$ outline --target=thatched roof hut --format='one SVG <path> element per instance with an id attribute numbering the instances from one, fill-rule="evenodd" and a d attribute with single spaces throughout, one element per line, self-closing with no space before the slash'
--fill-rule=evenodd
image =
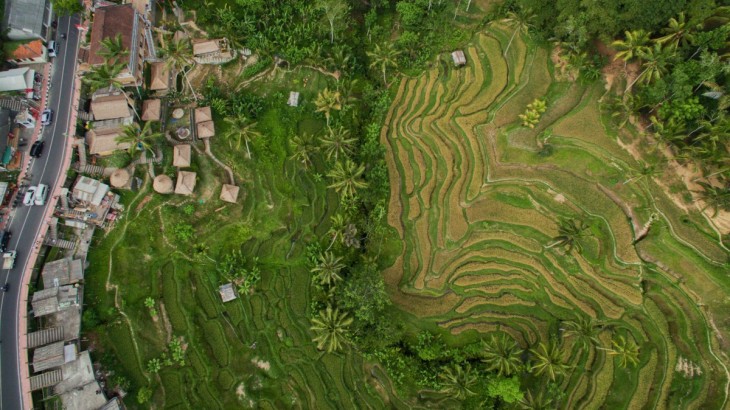
<path id="1" fill-rule="evenodd" d="M 153 189 L 157 192 L 161 194 L 169 194 L 173 193 L 173 182 L 171 178 L 166 175 L 162 174 L 155 177 L 153 183 Z"/>
<path id="2" fill-rule="evenodd" d="M 149 99 L 143 101 L 141 119 L 144 121 L 160 121 L 161 111 L 161 99 Z"/>
<path id="3" fill-rule="evenodd" d="M 200 122 L 196 124 L 197 130 L 197 134 L 198 138 L 212 138 L 215 134 L 215 127 L 213 121 L 208 121 L 204 122 Z"/>
<path id="4" fill-rule="evenodd" d="M 187 171 L 178 171 L 177 180 L 175 190 L 175 194 L 186 195 L 192 195 L 196 184 L 196 173 Z"/>
<path id="5" fill-rule="evenodd" d="M 110 179 L 110 185 L 115 188 L 123 188 L 127 187 L 131 179 L 129 172 L 125 168 L 121 168 L 116 170 L 111 174 Z"/>
<path id="6" fill-rule="evenodd" d="M 178 167 L 189 167 L 191 163 L 191 146 L 188 144 L 182 144 L 180 145 L 175 145 L 173 149 L 173 166 Z"/>
<path id="7" fill-rule="evenodd" d="M 223 184 L 220 196 L 220 199 L 226 202 L 232 203 L 236 203 L 240 188 L 238 186 L 227 184 Z"/>
<path id="8" fill-rule="evenodd" d="M 199 107 L 195 108 L 194 113 L 194 119 L 196 124 L 203 122 L 212 121 L 213 119 L 210 105 L 205 107 Z"/>

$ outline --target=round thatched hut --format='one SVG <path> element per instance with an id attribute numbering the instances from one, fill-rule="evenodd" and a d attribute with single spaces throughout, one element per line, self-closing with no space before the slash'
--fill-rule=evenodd
<path id="1" fill-rule="evenodd" d="M 157 192 L 161 194 L 172 194 L 174 185 L 172 179 L 166 175 L 162 174 L 155 177 L 153 183 L 153 189 Z"/>
<path id="2" fill-rule="evenodd" d="M 131 178 L 129 173 L 126 169 L 122 168 L 116 170 L 111 174 L 110 179 L 110 183 L 112 187 L 117 188 L 126 188 L 129 184 Z"/>

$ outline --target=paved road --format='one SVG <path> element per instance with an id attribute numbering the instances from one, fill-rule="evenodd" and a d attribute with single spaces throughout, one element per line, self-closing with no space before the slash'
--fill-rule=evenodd
<path id="1" fill-rule="evenodd" d="M 58 19 L 57 33 L 67 33 L 67 39 L 61 40 L 59 36 L 58 55 L 55 59 L 52 70 L 49 93 L 46 106 L 54 111 L 53 124 L 45 127 L 40 136 L 45 142 L 43 154 L 40 159 L 32 159 L 29 172 L 32 176 L 30 180 L 31 185 L 42 183 L 49 186 L 49 198 L 45 206 L 26 207 L 20 204 L 9 226 L 13 236 L 7 249 L 17 249 L 16 263 L 13 270 L 0 270 L 0 284 L 9 283 L 11 289 L 5 293 L 0 293 L 0 340 L 2 341 L 0 357 L 0 410 L 12 410 L 30 408 L 33 403 L 24 403 L 21 391 L 18 344 L 20 337 L 24 337 L 25 331 L 18 329 L 18 312 L 27 306 L 19 306 L 25 298 L 20 295 L 20 285 L 44 218 L 45 209 L 52 202 L 50 196 L 58 178 L 65 178 L 66 171 L 61 169 L 64 157 L 65 144 L 70 143 L 65 135 L 69 127 L 69 118 L 71 114 L 75 64 L 79 34 L 75 26 L 79 21 L 77 17 L 64 17 Z"/>

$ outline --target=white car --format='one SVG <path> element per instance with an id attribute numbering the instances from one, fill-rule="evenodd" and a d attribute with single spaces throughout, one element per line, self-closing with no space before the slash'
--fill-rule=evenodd
<path id="1" fill-rule="evenodd" d="M 34 186 L 30 186 L 32 187 L 29 187 L 25 194 L 24 198 L 23 203 L 26 206 L 30 206 L 34 205 L 35 199 L 36 187 Z"/>
<path id="2" fill-rule="evenodd" d="M 36 188 L 34 200 L 35 205 L 40 206 L 46 205 L 45 204 L 45 202 L 47 198 L 48 190 L 48 186 L 44 184 L 39 184 Z"/>
<path id="3" fill-rule="evenodd" d="M 41 123 L 44 125 L 50 125 L 52 121 L 53 113 L 54 112 L 50 109 L 46 109 L 42 112 L 41 119 Z"/>

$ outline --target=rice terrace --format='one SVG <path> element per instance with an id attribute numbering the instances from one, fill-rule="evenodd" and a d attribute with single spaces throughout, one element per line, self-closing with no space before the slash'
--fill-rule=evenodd
<path id="1" fill-rule="evenodd" d="M 727 273 L 726 250 L 717 240 L 717 234 L 700 215 L 685 215 L 650 178 L 630 178 L 641 173 L 641 164 L 620 146 L 632 144 L 630 133 L 619 133 L 604 110 L 606 91 L 601 83 L 583 86 L 575 82 L 555 80 L 560 74 L 550 62 L 549 51 L 515 39 L 506 55 L 503 51 L 510 40 L 511 31 L 495 26 L 473 38 L 466 50 L 468 65 L 456 70 L 444 61 L 420 76 L 401 81 L 381 135 L 388 149 L 387 159 L 392 183 L 388 220 L 397 229 L 406 246 L 394 265 L 386 270 L 386 278 L 396 305 L 421 319 L 432 321 L 455 336 L 468 333 L 506 332 L 525 347 L 566 332 L 565 322 L 601 322 L 594 347 L 586 348 L 579 338 L 564 337 L 570 369 L 561 386 L 566 392 L 565 408 L 723 408 L 726 404 L 728 373 L 721 351 L 727 349 L 727 327 L 714 336 L 707 328 L 726 321 L 727 298 L 713 284 Z M 548 108 L 535 128 L 522 127 L 519 115 L 529 102 L 545 98 Z M 638 346 L 637 366 L 622 366 L 608 348 L 619 339 Z M 586 224 L 569 240 L 581 242 L 582 253 L 567 248 L 561 239 L 560 225 L 577 219 Z M 651 233 L 643 239 L 638 237 L 648 225 Z"/>
<path id="2" fill-rule="evenodd" d="M 131 5 L 101 5 L 81 19 L 100 28 L 81 42 L 104 64 L 84 66 L 79 94 L 89 109 L 76 126 L 90 141 L 89 165 L 81 137 L 67 179 L 114 191 L 89 198 L 118 198 L 113 217 L 101 216 L 96 235 L 85 237 L 84 270 L 79 347 L 88 351 L 101 394 L 131 409 L 725 409 L 730 408 L 730 118 L 730 9 L 713 0 L 564 0 L 182 0 L 149 4 L 140 0 L 148 28 L 137 40 L 155 47 L 128 55 L 122 35 L 99 34 L 110 15 L 137 16 Z M 40 408 L 67 408 L 68 393 L 46 386 L 32 393 Z M 92 119 L 95 106 L 112 99 L 129 111 L 129 118 Z M 142 56 L 134 86 L 116 80 L 135 81 L 116 60 Z M 65 257 L 54 240 L 39 254 L 45 263 Z M 68 215 L 89 216 L 87 208 L 66 210 Z M 76 1 L 57 3 L 77 14 Z M 124 125 L 113 138 L 107 127 Z M 68 225 L 60 229 L 61 238 L 75 229 Z"/>

